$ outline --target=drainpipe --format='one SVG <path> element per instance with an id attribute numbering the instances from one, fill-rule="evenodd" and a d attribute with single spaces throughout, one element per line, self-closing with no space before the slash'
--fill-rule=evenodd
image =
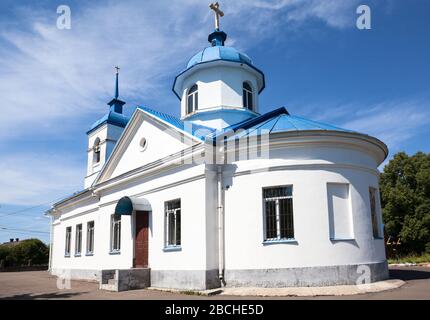
<path id="1" fill-rule="evenodd" d="M 51 213 L 50 218 L 50 236 L 49 253 L 48 270 L 48 272 L 51 272 L 52 270 L 52 259 L 53 241 L 53 218 L 52 214 L 54 213 Z"/>
<path id="2" fill-rule="evenodd" d="M 217 197 L 218 225 L 218 229 L 219 251 L 218 249 L 219 257 L 219 277 L 221 285 L 225 285 L 224 276 L 224 209 L 222 203 L 222 167 L 220 164 L 217 168 Z"/>

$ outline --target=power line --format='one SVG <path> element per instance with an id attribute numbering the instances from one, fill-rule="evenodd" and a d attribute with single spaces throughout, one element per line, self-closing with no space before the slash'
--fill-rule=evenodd
<path id="1" fill-rule="evenodd" d="M 2 217 L 11 215 L 20 213 L 37 208 L 47 205 L 51 203 L 51 201 L 46 203 L 45 203 L 30 207 L 26 208 L 11 212 L 0 215 L 0 217 Z"/>
<path id="2" fill-rule="evenodd" d="M 46 236 L 42 234 L 38 235 L 31 233 L 27 232 L 13 231 L 14 236 L 15 234 L 29 236 Z M 6 230 L 1 230 L 0 228 L 0 232 L 6 232 Z M 0 243 L 1 245 L 1 241 Z"/>
<path id="3" fill-rule="evenodd" d="M 57 201 L 63 198 L 64 197 L 60 197 L 60 198 L 55 199 L 51 201 L 47 202 L 41 204 L 26 208 L 11 212 L 0 215 L 0 218 L 3 217 L 17 214 L 15 215 L 29 216 L 27 215 L 20 214 L 20 213 L 37 208 L 48 205 Z"/>
<path id="4" fill-rule="evenodd" d="M 49 234 L 49 232 L 36 230 L 22 229 L 14 228 L 0 227 L 0 231 L 4 231 L 21 232 L 34 233 L 45 234 Z"/>

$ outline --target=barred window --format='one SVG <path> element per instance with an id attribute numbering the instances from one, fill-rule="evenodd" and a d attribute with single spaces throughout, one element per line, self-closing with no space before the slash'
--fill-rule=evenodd
<path id="1" fill-rule="evenodd" d="M 66 230 L 65 251 L 65 256 L 70 256 L 71 248 L 71 235 L 72 229 L 71 227 L 67 227 Z"/>
<path id="2" fill-rule="evenodd" d="M 76 227 L 75 245 L 75 255 L 77 256 L 81 255 L 82 247 L 82 224 L 78 224 Z"/>
<path id="3" fill-rule="evenodd" d="M 165 246 L 181 246 L 181 203 L 180 199 L 169 201 L 165 203 L 165 219 L 166 227 L 165 225 L 166 231 L 166 241 Z"/>
<path id="4" fill-rule="evenodd" d="M 265 221 L 265 240 L 273 240 L 294 239 L 293 210 L 292 186 L 284 186 L 280 187 L 263 188 L 264 207 Z"/>
<path id="5" fill-rule="evenodd" d="M 87 254 L 91 254 L 94 253 L 94 221 L 91 221 L 87 223 Z"/>
<path id="6" fill-rule="evenodd" d="M 111 252 L 120 252 L 121 242 L 121 215 L 117 215 L 113 214 L 111 217 Z"/>

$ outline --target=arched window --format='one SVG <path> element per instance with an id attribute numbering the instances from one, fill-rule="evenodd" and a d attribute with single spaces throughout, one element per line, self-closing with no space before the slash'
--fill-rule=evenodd
<path id="1" fill-rule="evenodd" d="M 243 106 L 248 109 L 251 110 L 253 110 L 253 93 L 252 88 L 248 82 L 244 82 L 243 85 Z"/>
<path id="2" fill-rule="evenodd" d="M 100 162 L 100 140 L 101 139 L 97 138 L 94 143 L 93 150 L 94 155 L 93 156 L 93 164 L 96 164 Z"/>
<path id="3" fill-rule="evenodd" d="M 193 112 L 197 110 L 198 108 L 198 87 L 195 83 L 189 90 L 187 96 L 187 112 L 188 114 Z"/>

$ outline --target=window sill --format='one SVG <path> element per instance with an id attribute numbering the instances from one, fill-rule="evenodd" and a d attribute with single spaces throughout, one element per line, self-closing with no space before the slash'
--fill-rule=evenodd
<path id="1" fill-rule="evenodd" d="M 95 253 L 89 252 L 84 255 L 89 256 L 93 256 L 94 254 Z"/>
<path id="2" fill-rule="evenodd" d="M 118 251 L 110 251 L 109 254 L 112 255 L 118 255 L 122 252 Z"/>
<path id="3" fill-rule="evenodd" d="M 179 244 L 178 246 L 167 246 L 163 248 L 164 253 L 165 252 L 180 251 L 182 250 L 182 248 Z"/>
<path id="4" fill-rule="evenodd" d="M 80 252 L 79 254 L 75 254 L 74 257 L 81 257 L 81 256 Z"/>
<path id="5" fill-rule="evenodd" d="M 66 258 L 70 258 L 72 256 L 69 254 L 65 254 L 64 257 Z"/>
<path id="6" fill-rule="evenodd" d="M 330 241 L 335 241 L 333 242 L 342 241 L 356 241 L 356 239 L 354 238 L 330 238 Z"/>
<path id="7" fill-rule="evenodd" d="M 274 240 L 265 240 L 263 241 L 263 245 L 281 244 L 298 244 L 297 240 L 293 239 L 278 239 Z"/>

